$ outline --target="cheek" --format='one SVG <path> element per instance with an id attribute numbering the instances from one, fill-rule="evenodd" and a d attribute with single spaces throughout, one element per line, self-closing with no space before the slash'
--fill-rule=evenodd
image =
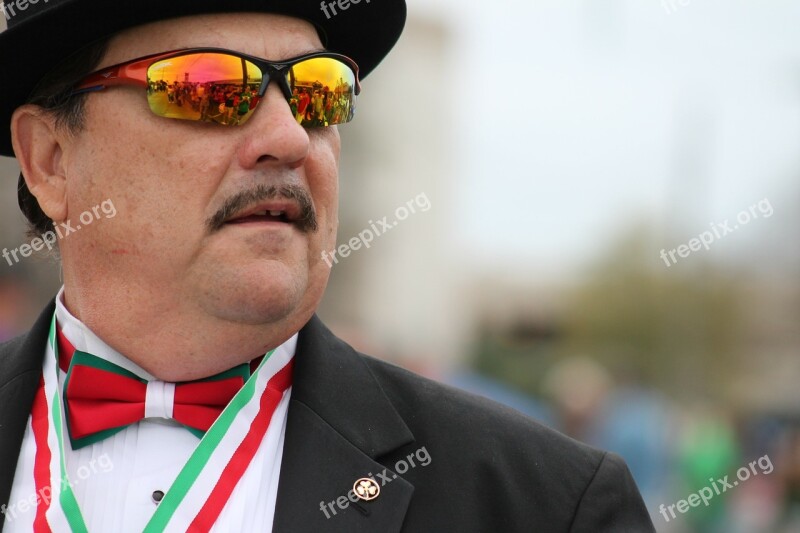
<path id="1" fill-rule="evenodd" d="M 339 156 L 339 139 L 338 132 L 334 131 L 322 138 L 314 140 L 314 144 L 306 168 L 310 188 L 315 204 L 320 225 L 320 238 L 324 249 L 332 248 L 335 244 L 336 232 L 338 225 L 338 210 L 339 188 L 338 174 Z"/>
<path id="2" fill-rule="evenodd" d="M 204 139 L 204 130 L 191 129 L 178 121 L 167 121 L 151 115 L 148 109 L 140 110 L 133 101 L 128 108 L 99 99 L 95 105 L 87 106 L 87 127 L 79 143 L 71 173 L 75 178 L 69 194 L 78 212 L 86 208 L 84 204 L 111 200 L 117 208 L 120 230 L 137 237 L 129 244 L 143 250 L 156 250 L 165 242 L 162 234 L 180 235 L 179 240 L 172 237 L 168 240 L 189 243 L 202 238 L 207 205 L 226 169 L 225 145 Z"/>

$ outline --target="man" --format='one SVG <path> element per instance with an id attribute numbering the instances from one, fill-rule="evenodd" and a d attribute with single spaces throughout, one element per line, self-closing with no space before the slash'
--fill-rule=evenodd
<path id="1" fill-rule="evenodd" d="M 107 3 L 96 0 L 51 0 L 18 10 L 0 41 L 2 71 L 0 153 L 17 157 L 21 167 L 20 205 L 38 235 L 57 232 L 65 286 L 27 335 L 0 347 L 0 494 L 6 531 L 560 531 L 652 531 L 652 525 L 624 461 L 569 440 L 506 408 L 429 381 L 356 352 L 332 335 L 314 315 L 331 273 L 321 254 L 336 247 L 340 139 L 336 127 L 302 127 L 287 103 L 297 86 L 342 81 L 349 110 L 360 89 L 357 75 L 370 73 L 397 41 L 406 18 L 403 0 L 318 6 L 315 1 L 220 1 Z M 147 96 L 148 84 L 176 80 L 238 87 L 261 83 L 250 114 L 235 126 L 199 122 L 193 111 L 164 105 L 159 95 Z M 88 221 L 105 205 L 113 205 L 114 216 Z"/>
<path id="2" fill-rule="evenodd" d="M 307 109 L 311 101 L 311 99 L 306 89 L 300 88 L 300 94 L 298 108 L 296 117 L 298 124 L 302 124 L 304 120 L 306 120 L 307 113 Z"/>

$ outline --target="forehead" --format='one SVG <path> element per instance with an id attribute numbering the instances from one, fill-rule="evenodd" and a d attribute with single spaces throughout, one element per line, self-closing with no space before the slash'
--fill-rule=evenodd
<path id="1" fill-rule="evenodd" d="M 171 50 L 196 47 L 214 47 L 225 48 L 272 60 L 279 60 L 322 49 L 322 44 L 315 28 L 312 24 L 301 19 L 281 15 L 261 13 L 232 13 L 201 15 L 167 20 L 136 27 L 117 34 L 109 43 L 109 48 L 102 66 L 107 66 L 139 57 Z"/>

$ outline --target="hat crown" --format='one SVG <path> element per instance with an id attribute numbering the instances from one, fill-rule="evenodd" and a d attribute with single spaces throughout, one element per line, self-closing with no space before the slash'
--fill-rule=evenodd
<path id="1" fill-rule="evenodd" d="M 55 8 L 66 0 L 4 0 L 0 9 L 6 20 L 8 28 L 10 29 L 28 20 L 33 18 L 40 12 Z"/>

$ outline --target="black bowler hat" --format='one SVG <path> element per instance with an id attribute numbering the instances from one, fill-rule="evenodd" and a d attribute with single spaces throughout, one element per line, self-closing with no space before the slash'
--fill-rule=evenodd
<path id="1" fill-rule="evenodd" d="M 359 65 L 362 78 L 372 71 L 388 53 L 397 41 L 405 24 L 406 14 L 405 0 L 186 0 L 7 0 L 0 13 L 8 22 L 8 29 L 0 35 L 0 155 L 13 156 L 9 123 L 14 110 L 26 102 L 36 85 L 44 75 L 73 53 L 96 40 L 142 24 L 184 16 L 213 13 L 260 12 L 283 14 L 306 20 L 316 26 L 327 49 L 350 56 Z"/>

